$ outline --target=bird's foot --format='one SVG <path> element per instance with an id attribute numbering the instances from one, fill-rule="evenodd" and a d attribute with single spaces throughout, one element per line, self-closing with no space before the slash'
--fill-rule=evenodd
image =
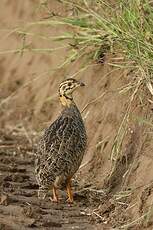
<path id="1" fill-rule="evenodd" d="M 55 198 L 56 197 L 51 198 L 53 197 L 48 198 L 52 201 L 50 202 L 59 203 L 59 199 L 57 197 Z"/>
<path id="2" fill-rule="evenodd" d="M 68 197 L 67 201 L 70 205 L 71 204 L 75 201 L 71 198 L 72 199 L 69 198 Z"/>
<path id="3" fill-rule="evenodd" d="M 74 200 L 73 197 L 73 193 L 71 187 L 71 180 L 68 180 L 68 182 L 66 188 L 68 197 L 67 202 L 70 204 L 72 204 Z"/>
<path id="4" fill-rule="evenodd" d="M 57 188 L 53 186 L 53 198 L 50 198 L 51 201 L 55 203 L 58 203 L 59 201 L 58 193 L 57 192 Z"/>

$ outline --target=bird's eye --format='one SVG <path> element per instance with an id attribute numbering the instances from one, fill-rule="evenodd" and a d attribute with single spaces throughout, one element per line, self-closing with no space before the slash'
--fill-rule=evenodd
<path id="1" fill-rule="evenodd" d="M 72 85 L 70 81 L 68 84 L 68 86 L 71 86 Z"/>

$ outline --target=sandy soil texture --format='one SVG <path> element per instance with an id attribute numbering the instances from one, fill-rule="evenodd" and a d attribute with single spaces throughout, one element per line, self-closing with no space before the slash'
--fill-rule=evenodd
<path id="1" fill-rule="evenodd" d="M 1 193 L 0 198 L 0 229 L 12 229 L 16 230 L 21 229 L 66 229 L 94 229 L 90 212 L 87 209 L 86 201 L 85 197 L 75 194 L 75 204 L 68 204 L 64 195 L 62 199 L 59 204 L 53 203 L 49 200 L 49 197 L 44 200 L 39 200 L 37 196 L 37 191 L 38 187 L 35 180 L 33 172 L 34 168 L 33 164 L 34 160 L 33 149 L 25 142 L 14 136 L 1 133 L 0 167 L 1 171 L 0 180 L 0 189 Z M 18 141 L 18 149 L 15 147 Z"/>
<path id="2" fill-rule="evenodd" d="M 138 93 L 133 96 L 132 102 L 130 98 L 132 91 L 120 93 L 118 92 L 136 77 L 128 69 L 120 70 L 110 66 L 112 56 L 108 53 L 105 57 L 104 62 L 86 68 L 84 72 L 77 73 L 83 65 L 78 60 L 65 68 L 55 68 L 63 63 L 68 52 L 67 42 L 54 42 L 50 40 L 40 38 L 39 36 L 55 36 L 64 32 L 66 28 L 61 26 L 35 26 L 30 28 L 30 33 L 38 34 L 36 36 L 30 35 L 26 37 L 12 32 L 19 27 L 25 29 L 24 25 L 46 17 L 46 12 L 41 8 L 38 0 L 14 1 L 2 0 L 0 10 L 0 229 L 11 229 L 15 230 L 22 229 L 99 229 L 109 230 L 116 229 L 153 229 L 153 216 L 152 212 L 153 198 L 153 131 L 152 127 L 153 121 L 153 108 L 152 97 L 144 85 L 140 85 Z M 66 197 L 64 192 L 61 192 L 62 200 L 61 204 L 52 204 L 48 198 L 44 201 L 38 201 L 37 196 L 37 186 L 33 172 L 34 155 L 36 144 L 42 130 L 55 119 L 61 109 L 58 98 L 58 86 L 60 81 L 73 75 L 84 82 L 87 86 L 82 90 L 74 95 L 76 103 L 82 113 L 88 136 L 88 147 L 80 169 L 74 179 L 75 205 L 69 206 L 65 201 Z M 69 14 L 68 10 L 63 7 L 60 1 L 50 0 L 50 7 L 54 13 L 63 14 Z M 32 49 L 56 48 L 65 47 L 50 53 L 42 52 L 33 52 Z M 112 148 L 120 146 L 119 157 L 112 154 Z M 31 48 L 31 50 L 21 53 L 23 45 Z M 5 51 L 19 49 L 18 53 L 9 53 Z M 130 107 L 129 116 L 125 116 Z M 120 145 L 116 145 L 116 136 Z M 122 133 L 125 137 L 122 142 Z M 125 117 L 126 123 L 122 123 Z"/>

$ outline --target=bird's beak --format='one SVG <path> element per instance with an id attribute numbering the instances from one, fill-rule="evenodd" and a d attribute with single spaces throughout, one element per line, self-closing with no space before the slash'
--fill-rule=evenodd
<path id="1" fill-rule="evenodd" d="M 84 86 L 86 85 L 82 82 L 80 82 L 80 86 Z"/>

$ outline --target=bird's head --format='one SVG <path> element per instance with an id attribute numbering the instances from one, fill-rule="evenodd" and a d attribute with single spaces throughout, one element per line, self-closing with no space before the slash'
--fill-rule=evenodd
<path id="1" fill-rule="evenodd" d="M 85 86 L 85 84 L 75 79 L 71 78 L 70 78 L 68 79 L 67 79 L 62 82 L 61 83 L 59 87 L 59 94 L 61 102 L 64 106 L 69 106 L 73 101 L 72 93 L 78 88 L 84 86 Z"/>

